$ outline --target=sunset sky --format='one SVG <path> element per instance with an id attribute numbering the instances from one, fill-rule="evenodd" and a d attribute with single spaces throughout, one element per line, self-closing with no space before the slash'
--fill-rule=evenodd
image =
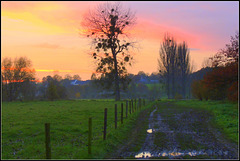
<path id="1" fill-rule="evenodd" d="M 93 9 L 100 3 L 107 3 L 99 1 L 96 2 L 86 1 L 17 1 L 1 1 L 1 59 L 8 57 L 14 58 L 16 57 L 25 56 L 31 60 L 36 72 L 36 77 L 41 80 L 43 76 L 52 75 L 56 73 L 63 76 L 67 74 L 73 75 L 78 73 L 83 80 L 90 79 L 91 75 L 94 71 L 96 67 L 93 59 L 89 54 L 92 50 L 90 49 L 91 39 L 80 35 L 82 18 L 83 14 Z M 130 73 L 137 74 L 140 70 L 150 74 L 158 71 L 158 65 L 157 60 L 159 57 L 159 50 L 164 34 L 167 32 L 174 36 L 178 42 L 186 41 L 190 50 L 190 56 L 195 65 L 195 71 L 201 68 L 203 60 L 213 55 L 220 49 L 225 47 L 225 44 L 229 43 L 230 39 L 239 28 L 239 1 L 227 1 L 199 2 L 195 1 L 191 2 L 167 1 L 123 1 L 122 5 L 136 13 L 137 23 L 132 29 L 132 39 L 138 42 L 138 48 L 133 51 L 135 61 L 132 67 L 127 67 Z"/>

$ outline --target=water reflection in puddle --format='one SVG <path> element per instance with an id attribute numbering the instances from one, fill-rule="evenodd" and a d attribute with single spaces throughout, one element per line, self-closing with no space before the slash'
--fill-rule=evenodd
<path id="1" fill-rule="evenodd" d="M 135 158 L 145 158 L 152 157 L 151 153 L 149 152 L 143 152 L 141 153 L 140 153 L 136 155 L 135 154 Z"/>
<path id="2" fill-rule="evenodd" d="M 165 157 L 167 156 L 171 158 L 171 157 L 175 157 L 187 155 L 191 156 L 204 155 L 209 155 L 206 152 L 200 151 L 183 152 L 171 151 L 167 152 L 165 151 L 161 153 L 155 154 L 151 153 L 148 151 L 144 152 L 142 152 L 136 155 L 135 154 L 135 158 L 144 158 L 157 157 L 161 157 L 161 156 Z"/>
<path id="3" fill-rule="evenodd" d="M 152 133 L 153 131 L 153 129 L 149 129 L 148 128 L 147 133 Z"/>

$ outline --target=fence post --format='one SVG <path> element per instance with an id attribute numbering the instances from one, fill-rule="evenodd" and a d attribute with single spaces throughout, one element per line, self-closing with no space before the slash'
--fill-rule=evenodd
<path id="1" fill-rule="evenodd" d="M 123 124 L 123 103 L 121 103 L 121 124 Z"/>
<path id="2" fill-rule="evenodd" d="M 115 129 L 117 129 L 117 104 L 115 104 Z"/>
<path id="3" fill-rule="evenodd" d="M 107 108 L 105 108 L 104 113 L 104 130 L 103 139 L 106 140 L 106 136 L 107 126 Z"/>
<path id="4" fill-rule="evenodd" d="M 50 123 L 45 123 L 45 137 L 46 151 L 46 159 L 51 159 L 51 154 L 50 139 Z"/>
<path id="5" fill-rule="evenodd" d="M 126 101 L 126 119 L 128 116 L 128 101 Z"/>
<path id="6" fill-rule="evenodd" d="M 92 118 L 89 118 L 89 126 L 88 139 L 88 153 L 90 156 L 91 152 L 91 147 L 92 133 Z"/>

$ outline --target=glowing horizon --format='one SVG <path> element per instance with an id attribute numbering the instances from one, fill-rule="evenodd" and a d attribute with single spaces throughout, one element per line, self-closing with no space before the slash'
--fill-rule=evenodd
<path id="1" fill-rule="evenodd" d="M 106 3 L 99 1 L 92 2 L 90 1 L 38 1 L 1 1 L 1 33 L 2 44 L 1 42 L 2 51 L 1 58 L 8 57 L 14 58 L 16 57 L 25 56 L 32 61 L 33 67 L 36 72 L 37 79 L 41 79 L 44 76 L 50 75 L 57 73 L 62 76 L 70 73 L 79 75 L 84 80 L 90 79 L 92 73 L 94 73 L 96 65 L 90 55 L 91 51 L 91 40 L 83 36 L 79 33 L 84 32 L 80 25 L 83 15 L 90 10 L 94 9 L 99 3 Z M 199 70 L 204 59 L 213 55 L 230 42 L 230 36 L 233 36 L 239 27 L 239 2 L 184 2 L 136 1 L 122 1 L 124 7 L 129 8 L 136 13 L 137 20 L 137 24 L 129 31 L 132 39 L 138 42 L 138 48 L 133 50 L 134 62 L 133 67 L 127 67 L 129 73 L 137 74 L 140 70 L 146 73 L 158 72 L 158 67 L 157 60 L 159 57 L 159 50 L 164 34 L 167 32 L 174 36 L 178 43 L 186 41 L 190 50 L 190 56 L 195 64 L 195 70 Z"/>

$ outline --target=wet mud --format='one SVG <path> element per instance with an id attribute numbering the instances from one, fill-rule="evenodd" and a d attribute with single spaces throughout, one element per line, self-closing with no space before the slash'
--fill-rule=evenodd
<path id="1" fill-rule="evenodd" d="M 146 136 L 145 140 L 141 147 L 141 149 L 137 151 L 129 150 L 129 148 L 122 148 L 121 151 L 116 154 L 115 158 L 125 158 L 148 159 L 158 159 L 162 158 L 167 159 L 180 159 L 189 158 L 196 159 L 194 158 L 211 159 L 238 159 L 238 146 L 235 144 L 230 142 L 216 129 L 210 126 L 209 119 L 212 117 L 205 111 L 188 108 L 178 107 L 173 104 L 169 102 L 167 103 L 161 103 L 157 104 L 151 112 L 148 119 L 148 129 L 145 130 Z"/>

